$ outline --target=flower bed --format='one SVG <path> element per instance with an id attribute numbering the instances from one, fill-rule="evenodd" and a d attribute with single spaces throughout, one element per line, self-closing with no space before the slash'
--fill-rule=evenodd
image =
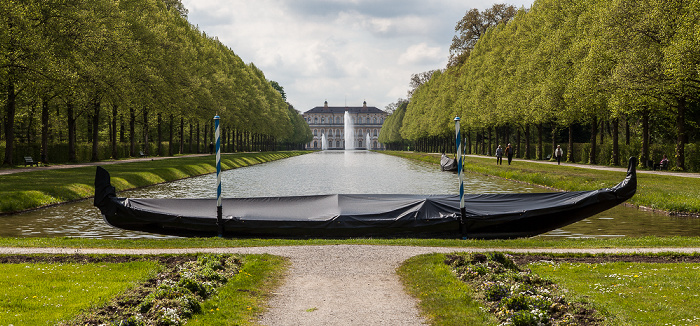
<path id="1" fill-rule="evenodd" d="M 126 293 L 114 299 L 108 305 L 84 313 L 65 325 L 112 325 L 129 326 L 152 325 L 182 325 L 192 315 L 201 311 L 201 302 L 215 294 L 217 288 L 223 285 L 232 277 L 237 274 L 241 266 L 241 262 L 238 256 L 224 255 L 202 255 L 196 260 L 182 262 L 168 267 L 155 278 L 137 286 Z"/>
<path id="2" fill-rule="evenodd" d="M 549 325 L 553 326 L 576 325 L 600 325 L 604 319 L 588 304 L 581 302 L 573 302 L 566 299 L 566 290 L 562 289 L 552 282 L 542 278 L 528 270 L 519 268 L 507 255 L 500 253 L 493 253 L 487 256 L 483 254 L 456 254 L 448 255 L 445 263 L 452 266 L 458 278 L 472 286 L 477 294 L 475 299 L 480 300 L 488 310 L 498 318 L 500 325 L 529 326 Z"/>

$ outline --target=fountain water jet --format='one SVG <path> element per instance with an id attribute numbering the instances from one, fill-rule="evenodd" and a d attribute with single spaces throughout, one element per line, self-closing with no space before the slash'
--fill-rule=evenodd
<path id="1" fill-rule="evenodd" d="M 322 150 L 328 150 L 328 146 L 326 137 L 324 132 L 324 134 L 322 134 L 321 142 L 322 142 L 321 146 Z"/>
<path id="2" fill-rule="evenodd" d="M 354 125 L 352 122 L 351 117 L 349 111 L 346 110 L 344 116 L 344 129 L 345 131 L 344 136 L 345 146 L 345 150 L 354 150 L 355 148 L 354 142 L 355 138 L 354 131 Z"/>
<path id="3" fill-rule="evenodd" d="M 371 149 L 371 143 L 370 145 L 371 138 L 369 133 L 367 133 L 366 138 L 366 149 L 369 150 Z"/>

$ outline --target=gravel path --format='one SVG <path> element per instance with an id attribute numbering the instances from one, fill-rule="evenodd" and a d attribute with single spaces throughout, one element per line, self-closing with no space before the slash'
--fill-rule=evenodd
<path id="1" fill-rule="evenodd" d="M 269 303 L 270 309 L 262 316 L 261 323 L 265 325 L 422 325 L 426 322 L 419 315 L 416 300 L 405 293 L 395 272 L 401 263 L 412 256 L 429 253 L 504 251 L 522 253 L 606 253 L 610 254 L 675 252 L 684 253 L 700 253 L 700 248 L 634 248 L 612 249 L 494 249 L 357 245 L 330 245 L 326 246 L 297 246 L 218 248 L 160 249 L 109 249 L 87 248 L 14 248 L 0 247 L 0 254 L 166 254 L 211 253 L 272 254 L 290 258 L 292 264 L 284 284 L 277 289 Z"/>

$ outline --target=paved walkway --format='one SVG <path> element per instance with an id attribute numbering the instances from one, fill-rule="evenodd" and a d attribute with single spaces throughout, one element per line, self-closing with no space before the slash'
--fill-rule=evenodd
<path id="1" fill-rule="evenodd" d="M 572 163 L 562 162 L 561 165 L 564 166 L 569 166 L 581 168 L 600 170 L 613 171 L 626 172 L 628 168 L 606 166 L 600 165 L 595 165 Z M 668 175 L 680 177 L 700 178 L 700 173 L 675 172 L 671 171 L 657 171 L 643 170 L 637 169 L 637 173 L 642 174 L 649 174 Z M 526 162 L 542 164 L 557 165 L 556 161 L 540 160 L 532 160 L 518 159 L 514 158 L 512 162 Z M 480 155 L 465 155 L 469 157 L 482 158 L 493 158 L 495 163 L 495 157 Z M 506 162 L 506 166 L 508 160 L 504 159 Z"/>
<path id="2" fill-rule="evenodd" d="M 427 322 L 420 316 L 416 300 L 405 293 L 396 272 L 401 263 L 412 256 L 430 253 L 504 251 L 522 253 L 563 253 L 618 254 L 671 252 L 700 253 L 700 248 L 674 248 L 570 249 L 496 249 L 359 245 L 328 245 L 324 246 L 299 246 L 167 249 L 108 249 L 86 248 L 14 248 L 0 247 L 0 254 L 125 254 L 136 255 L 159 254 L 215 253 L 270 254 L 288 257 L 292 263 L 283 285 L 275 290 L 269 303 L 269 309 L 261 318 L 262 325 L 423 325 Z"/>
<path id="3" fill-rule="evenodd" d="M 58 164 L 45 166 L 16 168 L 0 169 L 0 175 L 6 175 L 27 172 L 41 170 L 67 169 L 71 168 L 96 166 L 125 163 L 144 161 L 154 161 L 175 158 L 190 157 L 207 156 L 213 154 L 187 154 L 189 155 L 157 157 L 159 156 L 152 157 L 134 158 L 110 161 L 90 162 L 70 164 Z"/>

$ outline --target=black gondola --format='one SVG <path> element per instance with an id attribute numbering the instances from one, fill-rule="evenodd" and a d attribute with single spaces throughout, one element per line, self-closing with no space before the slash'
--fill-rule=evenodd
<path id="1" fill-rule="evenodd" d="M 442 154 L 440 162 L 442 172 L 443 171 L 457 171 L 457 164 L 458 166 L 457 160 L 449 158 L 449 157 L 444 154 Z"/>
<path id="2" fill-rule="evenodd" d="M 324 238 L 374 237 L 465 237 L 460 232 L 459 195 L 328 195 L 223 199 L 223 235 L 227 237 Z M 465 195 L 466 211 L 465 219 L 466 237 L 488 239 L 525 237 L 534 236 L 581 220 L 620 204 L 633 196 L 636 191 L 636 158 L 630 158 L 626 179 L 614 187 L 590 191 L 502 194 L 479 194 Z M 95 204 L 101 211 L 105 221 L 115 227 L 161 234 L 184 236 L 214 236 L 218 235 L 216 199 L 142 199 L 117 197 L 108 172 L 98 166 L 95 181 Z"/>

